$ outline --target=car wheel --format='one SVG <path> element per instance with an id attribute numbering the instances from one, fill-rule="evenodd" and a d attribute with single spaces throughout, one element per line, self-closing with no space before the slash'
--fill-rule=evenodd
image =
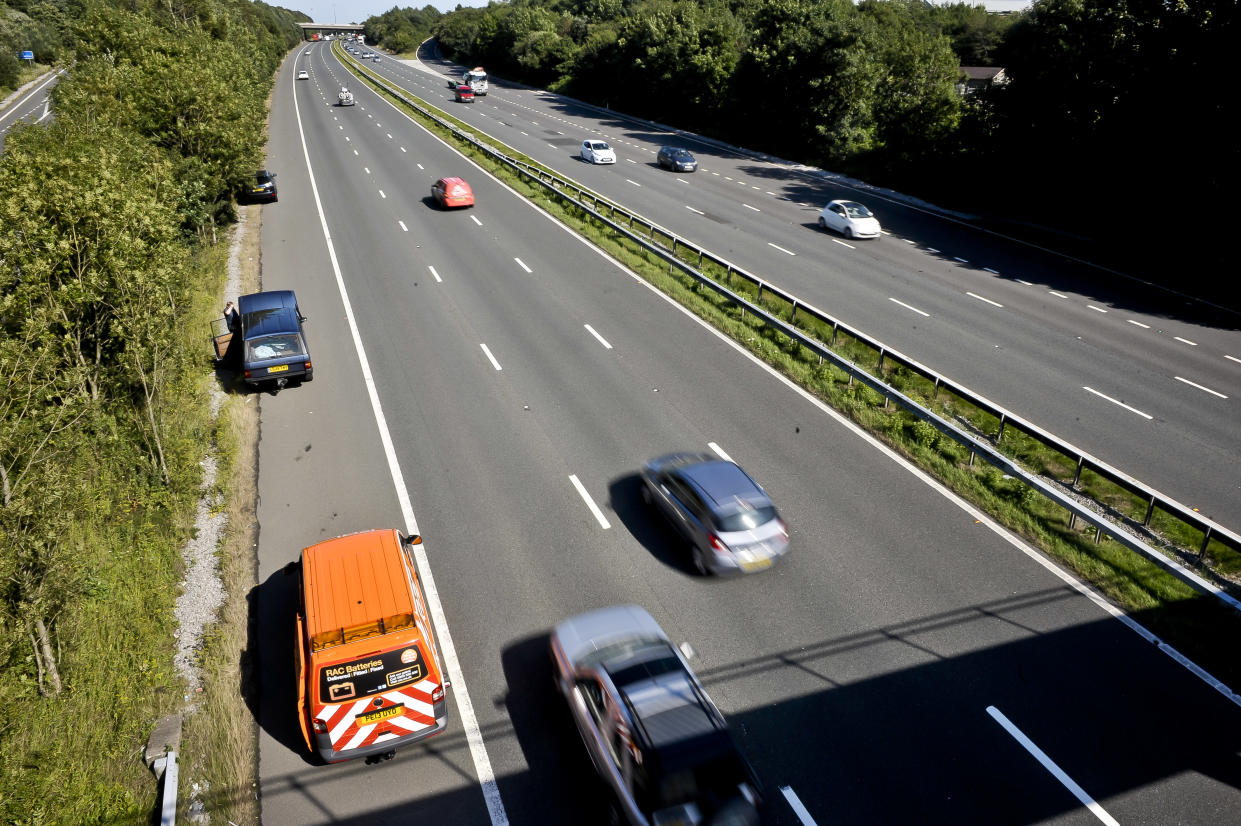
<path id="1" fill-rule="evenodd" d="M 850 240 L 854 239 L 854 232 L 850 226 L 846 226 L 844 232 L 845 237 Z"/>
<path id="2" fill-rule="evenodd" d="M 641 487 L 640 495 L 643 503 L 648 506 L 652 504 L 652 496 L 649 488 L 644 482 Z"/>
<path id="3" fill-rule="evenodd" d="M 691 549 L 692 562 L 697 573 L 702 576 L 707 576 L 709 572 L 707 568 L 703 554 L 701 550 L 697 545 L 693 545 Z"/>
<path id="4" fill-rule="evenodd" d="M 818 219 L 818 224 L 820 228 L 825 231 L 827 230 L 827 226 L 826 222 L 824 218 L 820 216 Z"/>

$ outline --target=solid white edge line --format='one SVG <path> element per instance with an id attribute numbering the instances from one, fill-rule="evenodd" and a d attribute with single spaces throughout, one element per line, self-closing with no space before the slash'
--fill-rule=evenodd
<path id="1" fill-rule="evenodd" d="M 1118 400 L 1100 392 L 1088 386 L 1082 386 L 1084 390 L 1145 418 L 1152 421 L 1153 416 L 1126 404 Z"/>
<path id="2" fill-rule="evenodd" d="M 1008 544 L 1080 594 L 1234 704 L 1241 708 L 1241 695 L 1099 595 L 1088 586 L 1055 565 L 1040 551 L 1009 532 L 990 517 L 951 491 L 849 419 L 772 368 L 744 347 L 680 304 L 611 256 L 607 252 L 531 202 L 423 126 L 405 114 L 410 123 L 460 156 L 467 163 L 508 191 L 522 204 L 544 218 L 650 292 L 657 298 L 765 372 L 826 416 L 858 437 L 957 507 Z"/>
<path id="3" fill-rule="evenodd" d="M 930 317 L 930 314 L 913 306 L 899 300 L 893 297 L 889 297 L 889 300 L 903 307 L 919 314 L 925 317 Z"/>
<path id="4" fill-rule="evenodd" d="M 708 447 L 719 456 L 722 460 L 735 463 L 733 459 L 715 442 L 709 442 Z"/>
<path id="5" fill-rule="evenodd" d="M 799 819 L 803 826 L 817 826 L 816 822 L 795 792 L 791 787 L 786 785 L 779 788 L 784 797 Z"/>
<path id="6" fill-rule="evenodd" d="M 457 709 L 492 826 L 508 826 L 508 819 L 468 690 L 431 569 L 425 542 L 413 547 L 418 572 L 423 584 L 427 605 L 432 615 Z M 297 101 L 294 94 L 295 112 L 307 170 L 323 235 L 351 334 L 359 360 L 361 373 L 371 405 L 408 535 L 419 534 L 417 521 L 379 398 L 375 379 L 369 364 L 333 244 L 312 168 Z"/>
<path id="7" fill-rule="evenodd" d="M 501 371 L 502 367 L 485 343 L 480 342 L 480 346 L 486 356 L 494 367 L 496 371 Z"/>
<path id="8" fill-rule="evenodd" d="M 607 349 L 613 349 L 612 345 L 603 337 L 589 324 L 584 324 L 584 328 L 593 336 Z"/>
<path id="9" fill-rule="evenodd" d="M 1228 396 L 1213 390 L 1200 384 L 1194 382 L 1179 376 L 1174 376 L 1175 379 L 1186 384 L 1223 399 L 1227 399 Z"/>
<path id="10" fill-rule="evenodd" d="M 1000 303 L 977 294 L 967 291 L 966 295 L 994 306 L 1002 309 L 1004 305 Z"/>
<path id="11" fill-rule="evenodd" d="M 598 522 L 602 529 L 606 530 L 611 528 L 610 524 L 601 510 L 594 501 L 576 475 L 570 474 L 569 479 Z"/>
<path id="12" fill-rule="evenodd" d="M 1001 712 L 994 706 L 987 706 L 986 711 L 997 722 L 1050 773 L 1102 822 L 1111 826 L 1119 826 L 1118 822 L 1109 814 L 1032 741 Z"/>

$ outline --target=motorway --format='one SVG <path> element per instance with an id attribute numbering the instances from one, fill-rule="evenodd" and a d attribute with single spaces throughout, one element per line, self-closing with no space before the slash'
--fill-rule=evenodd
<path id="1" fill-rule="evenodd" d="M 672 637 L 694 646 L 694 665 L 765 784 L 767 823 L 1227 823 L 1241 806 L 1241 707 L 1122 623 L 1040 557 L 541 213 L 363 87 L 319 44 L 288 59 L 273 96 L 268 166 L 279 173 L 280 202 L 263 207 L 262 288 L 297 290 L 316 366 L 314 383 L 253 397 L 261 407 L 258 583 L 252 596 L 259 667 L 260 796 L 264 823 L 606 824 L 607 803 L 561 699 L 551 687 L 546 631 L 566 615 L 628 601 L 646 606 Z M 430 601 L 443 609 L 439 637 L 452 677 L 449 731 L 382 764 L 313 765 L 297 732 L 291 664 L 295 580 L 281 571 L 307 544 L 352 531 L 391 525 L 424 535 Z M 785 563 L 759 576 L 719 581 L 693 577 L 672 533 L 639 502 L 635 472 L 645 459 L 680 448 L 727 452 L 766 486 L 790 525 L 794 546 Z M 452 213 L 433 208 L 428 191 L 435 178 L 456 173 L 474 185 L 478 207 Z M 887 237 L 857 258 L 925 254 Z M 352 109 L 330 105 L 345 82 L 358 96 Z M 582 169 L 580 178 L 628 174 L 618 169 Z"/>
<path id="2" fill-rule="evenodd" d="M 0 152 L 3 152 L 5 136 L 9 130 L 19 123 L 40 123 L 51 116 L 50 103 L 50 93 L 55 84 L 56 75 L 41 79 L 32 85 L 11 95 L 6 106 L 0 109 Z"/>
<path id="3" fill-rule="evenodd" d="M 1241 531 L 1241 478 L 1234 469 L 1241 460 L 1241 316 L 992 234 L 897 197 L 853 185 L 837 177 L 802 174 L 788 164 L 756 158 L 544 92 L 493 80 L 490 93 L 471 104 L 452 103 L 445 78 L 453 65 L 428 56 L 415 64 L 389 59 L 366 67 L 523 153 L 790 292 L 1168 495 L 1233 529 Z M 888 234 L 878 242 L 852 242 L 817 229 L 818 210 L 833 198 L 857 198 L 876 211 Z M 702 162 L 697 174 L 674 174 L 657 168 L 654 153 L 665 143 L 687 145 Z M 581 140 L 606 138 L 617 150 L 616 166 L 589 166 L 576 157 Z M 1235 290 L 1202 298 L 1216 302 L 1235 300 Z M 1087 222 L 1089 204 L 1067 195 L 1066 205 L 1082 208 Z"/>

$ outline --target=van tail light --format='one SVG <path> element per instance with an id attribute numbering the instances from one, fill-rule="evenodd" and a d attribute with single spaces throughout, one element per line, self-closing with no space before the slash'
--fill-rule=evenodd
<path id="1" fill-rule="evenodd" d="M 445 696 L 445 692 L 443 686 L 438 686 L 433 690 L 431 695 L 433 702 L 442 702 Z"/>
<path id="2" fill-rule="evenodd" d="M 709 537 L 711 549 L 717 554 L 726 555 L 730 553 L 730 549 L 715 534 L 710 534 Z"/>
<path id="3" fill-rule="evenodd" d="M 326 734 L 328 731 L 327 725 L 325 721 L 315 717 L 312 721 L 314 731 L 317 733 Z"/>

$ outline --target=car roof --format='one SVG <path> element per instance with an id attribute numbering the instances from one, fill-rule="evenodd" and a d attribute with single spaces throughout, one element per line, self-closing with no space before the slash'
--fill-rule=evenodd
<path id="1" fill-rule="evenodd" d="M 554 635 L 566 657 L 573 663 L 579 663 L 587 656 L 610 645 L 628 640 L 646 640 L 667 642 L 667 637 L 656 622 L 645 609 L 635 605 L 615 605 L 571 617 L 557 624 L 554 630 Z"/>
<path id="2" fill-rule="evenodd" d="M 245 337 L 248 340 L 270 335 L 297 333 L 300 328 L 296 298 L 292 290 L 282 290 L 258 293 L 241 296 L 238 300 L 238 308 Z"/>
<path id="3" fill-rule="evenodd" d="M 707 500 L 721 506 L 740 500 L 746 502 L 768 502 L 768 498 L 757 484 L 735 463 L 717 459 L 716 460 L 687 465 L 677 470 L 680 476 L 695 487 Z"/>

